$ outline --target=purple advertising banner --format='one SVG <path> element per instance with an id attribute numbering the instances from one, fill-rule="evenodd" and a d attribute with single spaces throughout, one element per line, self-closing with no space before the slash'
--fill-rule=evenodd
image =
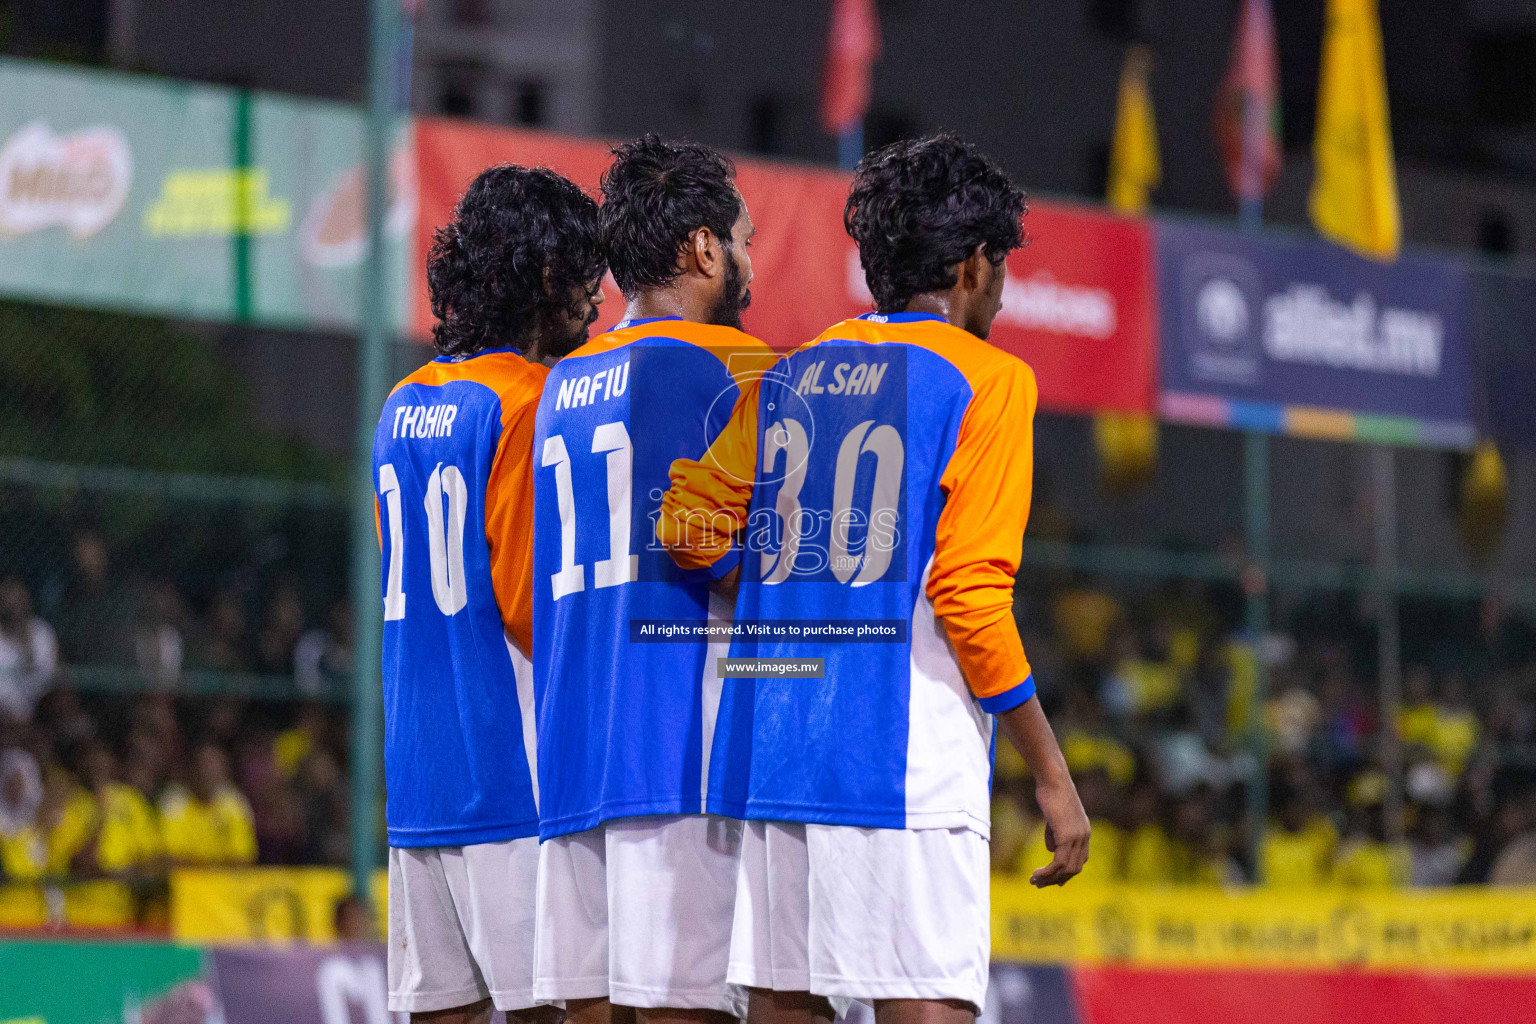
<path id="1" fill-rule="evenodd" d="M 1471 401 L 1470 281 L 1465 267 L 1449 259 L 1406 253 L 1392 265 L 1372 262 L 1321 241 L 1239 231 L 1162 219 L 1156 223 L 1161 333 L 1161 411 L 1165 419 L 1313 437 L 1464 448 L 1475 439 Z"/>
<path id="2" fill-rule="evenodd" d="M 223 1024 L 390 1024 L 407 1016 L 388 1013 L 386 969 L 383 947 L 353 946 L 270 948 L 216 948 L 211 952 L 213 985 L 221 1001 Z"/>
<path id="3" fill-rule="evenodd" d="M 257 948 L 215 948 L 211 953 L 211 978 L 220 1003 L 223 1024 L 394 1024 L 407 1016 L 387 1012 L 385 952 L 380 947 L 293 947 L 282 950 Z M 1080 1024 L 1068 970 L 1059 965 L 993 964 L 988 996 L 979 1024 Z M 854 1004 L 844 1024 L 874 1024 L 874 1013 L 864 1004 Z"/>

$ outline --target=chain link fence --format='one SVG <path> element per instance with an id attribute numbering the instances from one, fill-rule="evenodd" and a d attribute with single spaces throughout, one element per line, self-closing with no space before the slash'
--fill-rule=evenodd
<path id="1" fill-rule="evenodd" d="M 199 747 L 216 741 L 252 807 L 261 861 L 334 864 L 346 861 L 346 687 L 351 660 L 347 483 L 353 433 L 355 342 L 346 337 L 221 327 L 4 301 L 0 306 L 0 616 L 8 700 L 37 718 L 30 743 L 40 762 L 86 778 L 92 744 L 104 740 L 132 771 L 146 741 L 166 747 L 145 793 L 195 778 Z M 1380 581 L 1372 567 L 1375 496 L 1362 447 L 1276 438 L 1271 479 L 1273 638 L 1244 636 L 1244 603 L 1255 582 L 1243 539 L 1243 437 L 1230 432 L 1166 426 L 1112 452 L 1089 419 L 1043 415 L 1037 420 L 1035 501 L 1015 610 L 1051 713 L 1106 836 L 1156 827 L 1184 860 L 1161 865 L 1175 882 L 1250 877 L 1243 792 L 1258 776 L 1249 741 L 1256 722 L 1270 732 L 1276 759 L 1266 763 L 1277 810 L 1305 801 L 1338 832 L 1362 834 L 1360 786 L 1379 769 L 1375 627 Z M 1536 726 L 1518 724 L 1536 702 L 1527 584 L 1536 576 L 1536 466 L 1510 459 L 1502 533 L 1481 551 L 1466 543 L 1462 455 L 1397 451 L 1404 659 L 1420 734 L 1407 764 L 1441 772 L 1409 793 L 1416 809 L 1455 806 L 1463 839 L 1479 843 L 1519 771 Z M 999 871 L 1028 865 L 1037 822 L 1016 760 L 1000 751 L 995 853 Z M 423 363 L 431 350 L 405 342 L 392 349 L 392 380 Z M 1256 658 L 1273 668 L 1268 702 L 1253 688 Z M 56 653 L 23 642 L 33 621 L 42 622 Z M 1130 846 L 1111 856 L 1128 878 Z M 1462 747 L 1433 748 L 1460 727 Z M 137 917 L 155 913 L 152 884 Z"/>
<path id="2" fill-rule="evenodd" d="M 85 690 L 162 686 L 201 692 L 274 696 L 341 696 L 348 643 L 346 490 L 354 396 L 352 339 L 183 324 L 134 316 L 0 302 L 0 566 L 13 616 L 29 611 L 53 628 L 63 676 Z M 401 375 L 427 358 L 427 349 L 402 343 L 395 355 Z"/>

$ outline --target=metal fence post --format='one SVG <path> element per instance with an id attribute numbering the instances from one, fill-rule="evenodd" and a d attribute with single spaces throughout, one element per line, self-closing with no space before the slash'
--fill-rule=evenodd
<path id="1" fill-rule="evenodd" d="M 1388 782 L 1384 798 L 1384 821 L 1386 836 L 1391 841 L 1400 841 L 1404 835 L 1402 757 L 1397 727 L 1402 694 L 1402 674 L 1397 569 L 1398 549 L 1394 449 L 1385 445 L 1376 445 L 1371 453 L 1375 495 L 1375 555 L 1378 644 L 1379 704 L 1382 767 Z"/>
<path id="2" fill-rule="evenodd" d="M 1249 851 L 1256 884 L 1263 882 L 1262 850 L 1268 815 L 1268 754 L 1264 715 L 1268 692 L 1268 674 L 1263 655 L 1263 641 L 1269 632 L 1270 546 L 1270 498 L 1269 437 L 1262 433 L 1250 430 L 1245 436 L 1245 531 L 1248 567 L 1243 582 L 1246 594 L 1245 626 L 1253 647 L 1254 669 L 1254 690 L 1249 711 L 1248 742 L 1254 765 L 1254 775 L 1248 786 Z"/>
<path id="3" fill-rule="evenodd" d="M 387 208 L 387 167 L 394 126 L 396 42 L 399 0 L 370 0 L 370 46 L 368 72 L 369 113 L 365 136 L 368 243 L 362 291 L 361 331 L 357 364 L 357 413 L 352 510 L 350 585 L 355 624 L 351 725 L 352 868 L 355 894 L 371 900 L 370 880 L 376 865 L 378 810 L 382 764 L 382 709 L 381 664 L 382 606 L 371 453 L 379 409 L 387 384 L 387 355 L 390 336 L 389 301 L 384 225 Z"/>

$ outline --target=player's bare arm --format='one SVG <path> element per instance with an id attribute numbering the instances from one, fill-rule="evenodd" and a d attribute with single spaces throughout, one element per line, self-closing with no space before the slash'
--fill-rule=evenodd
<path id="1" fill-rule="evenodd" d="M 1026 761 L 1036 785 L 1036 797 L 1046 823 L 1046 844 L 1054 855 L 1052 862 L 1033 871 L 1030 880 L 1037 887 L 1063 885 L 1082 870 L 1089 853 L 1090 823 L 1053 732 L 1036 696 L 997 717 L 998 724 Z"/>

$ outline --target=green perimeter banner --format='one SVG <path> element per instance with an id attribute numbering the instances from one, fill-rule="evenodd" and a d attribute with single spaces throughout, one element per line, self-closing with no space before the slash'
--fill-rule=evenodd
<path id="1" fill-rule="evenodd" d="M 366 252 L 362 114 L 348 106 L 136 76 L 62 69 L 32 61 L 0 60 L 0 296 L 204 319 L 315 329 L 347 329 L 357 326 L 362 263 Z M 408 262 L 417 198 L 409 125 L 403 118 L 391 167 L 391 199 L 386 222 L 396 327 L 406 323 Z"/>
<path id="2" fill-rule="evenodd" d="M 157 943 L 109 942 L 0 942 L 0 1024 L 104 1024 L 203 1021 L 206 1016 L 196 1011 L 215 1006 L 214 994 L 205 979 L 206 964 L 203 952 L 195 948 Z"/>

